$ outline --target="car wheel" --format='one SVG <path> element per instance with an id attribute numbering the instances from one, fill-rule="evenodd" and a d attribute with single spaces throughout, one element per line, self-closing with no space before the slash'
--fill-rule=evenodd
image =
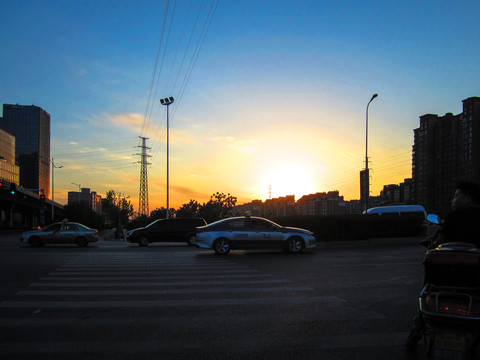
<path id="1" fill-rule="evenodd" d="M 31 237 L 28 241 L 31 246 L 34 247 L 41 247 L 43 244 L 40 238 L 38 237 Z"/>
<path id="2" fill-rule="evenodd" d="M 76 239 L 75 243 L 76 243 L 78 247 L 86 247 L 88 245 L 88 241 L 83 237 L 80 237 Z"/>
<path id="3" fill-rule="evenodd" d="M 187 243 L 190 245 L 195 245 L 196 240 L 196 236 L 194 235 L 190 235 L 187 240 Z"/>
<path id="4" fill-rule="evenodd" d="M 220 239 L 216 240 L 213 247 L 215 251 L 218 255 L 226 255 L 230 252 L 231 248 L 230 242 L 226 239 Z"/>
<path id="5" fill-rule="evenodd" d="M 147 238 L 148 237 L 143 236 L 139 238 L 138 241 L 139 246 L 148 246 L 149 242 Z"/>
<path id="6" fill-rule="evenodd" d="M 302 239 L 301 239 L 297 237 L 293 237 L 287 240 L 287 245 L 286 247 L 288 252 L 293 253 L 299 253 L 301 252 L 303 248 L 303 244 Z"/>

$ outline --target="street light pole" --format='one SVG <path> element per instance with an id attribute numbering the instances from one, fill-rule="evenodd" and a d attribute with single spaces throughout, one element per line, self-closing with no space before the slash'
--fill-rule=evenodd
<path id="1" fill-rule="evenodd" d="M 52 220 L 54 220 L 54 169 L 57 168 L 63 168 L 63 166 L 56 166 L 54 163 L 54 158 L 51 159 L 52 169 L 52 187 L 51 185 L 52 191 L 52 199 L 51 197 L 52 205 L 52 210 L 51 212 Z"/>
<path id="2" fill-rule="evenodd" d="M 81 185 L 76 183 L 74 183 L 72 182 L 71 184 L 78 186 L 79 190 L 79 194 L 81 191 Z"/>
<path id="3" fill-rule="evenodd" d="M 169 98 L 160 99 L 160 103 L 163 105 L 167 106 L 167 200 L 166 217 L 168 220 L 169 216 L 169 105 L 170 105 L 174 102 L 174 98 L 173 97 L 169 97 Z"/>
<path id="4" fill-rule="evenodd" d="M 368 156 L 368 111 L 370 103 L 378 96 L 378 94 L 374 94 L 368 103 L 366 109 L 366 145 L 365 156 L 365 183 L 366 187 L 365 198 L 365 211 L 368 210 L 369 204 L 369 194 L 370 190 L 369 181 L 369 177 Z"/>

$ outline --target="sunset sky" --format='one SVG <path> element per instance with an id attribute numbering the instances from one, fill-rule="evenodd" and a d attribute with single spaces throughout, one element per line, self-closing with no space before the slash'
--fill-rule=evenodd
<path id="1" fill-rule="evenodd" d="M 372 94 L 380 94 L 369 106 L 369 156 L 371 160 L 371 195 L 378 195 L 384 185 L 401 182 L 411 176 L 411 148 L 413 144 L 413 129 L 419 127 L 419 116 L 430 113 L 462 112 L 462 99 L 480 95 L 480 1 L 240 1 L 216 0 L 168 1 L 38 0 L 12 1 L 0 0 L 0 103 L 40 106 L 51 115 L 51 156 L 60 168 L 55 170 L 55 201 L 66 204 L 67 191 L 78 191 L 78 184 L 104 196 L 110 188 L 129 197 L 136 210 L 138 204 L 140 169 L 140 136 L 147 137 L 151 164 L 148 168 L 150 210 L 166 206 L 166 107 L 160 105 L 159 98 L 174 96 L 175 102 L 170 107 L 170 205 L 174 208 L 193 199 L 203 203 L 216 191 L 237 195 L 239 204 L 261 198 L 275 197 L 338 190 L 347 200 L 359 198 L 359 172 L 365 165 L 365 111 Z"/>

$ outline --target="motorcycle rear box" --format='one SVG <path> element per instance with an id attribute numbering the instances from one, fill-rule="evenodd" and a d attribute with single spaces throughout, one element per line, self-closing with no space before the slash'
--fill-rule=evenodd
<path id="1" fill-rule="evenodd" d="M 425 271 L 425 282 L 440 286 L 465 287 L 480 287 L 480 250 L 469 244 L 459 243 L 444 244 L 437 248 L 430 250 L 426 253 L 424 261 Z"/>

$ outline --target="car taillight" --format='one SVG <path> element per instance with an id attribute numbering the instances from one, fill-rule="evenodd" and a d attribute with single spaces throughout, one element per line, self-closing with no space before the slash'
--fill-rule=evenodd
<path id="1" fill-rule="evenodd" d="M 96 230 L 92 233 L 95 235 L 99 234 L 98 233 L 98 231 Z"/>

